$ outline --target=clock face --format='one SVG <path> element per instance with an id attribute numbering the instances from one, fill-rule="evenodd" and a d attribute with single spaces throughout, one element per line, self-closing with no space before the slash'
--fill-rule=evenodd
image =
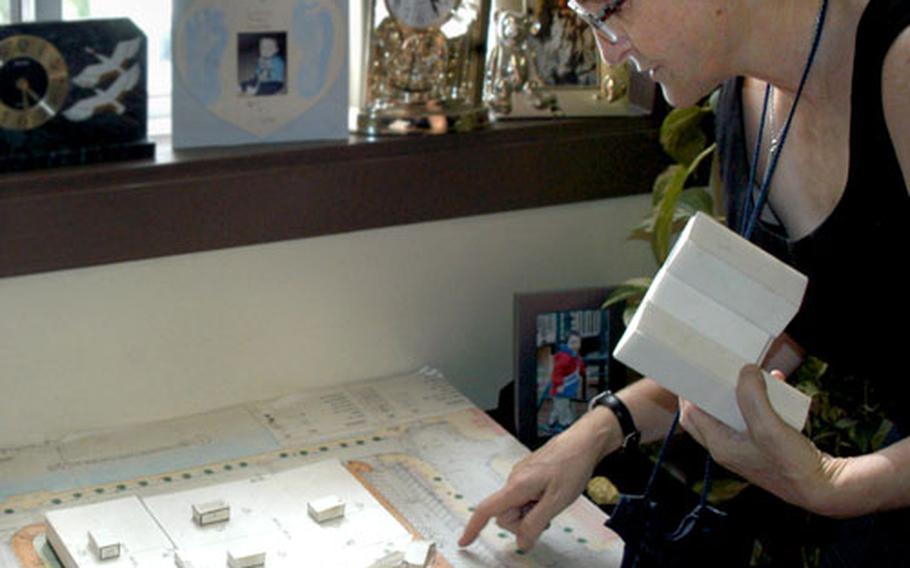
<path id="1" fill-rule="evenodd" d="M 40 126 L 58 114 L 67 99 L 70 84 L 68 68 L 62 56 L 53 44 L 39 37 L 27 35 L 13 35 L 0 42 L 0 127 L 12 130 L 30 130 Z"/>
<path id="2" fill-rule="evenodd" d="M 457 6 L 459 0 L 386 0 L 389 11 L 396 18 L 400 24 L 409 28 L 420 30 L 440 26 L 447 21 Z"/>

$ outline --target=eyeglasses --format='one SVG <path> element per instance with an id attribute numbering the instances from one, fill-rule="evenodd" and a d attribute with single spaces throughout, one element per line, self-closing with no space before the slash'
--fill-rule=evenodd
<path id="1" fill-rule="evenodd" d="M 590 11 L 586 8 L 577 0 L 569 0 L 568 5 L 579 17 L 589 25 L 602 32 L 612 44 L 618 43 L 618 34 L 610 28 L 606 21 L 610 16 L 619 11 L 626 0 L 607 0 L 600 11 L 596 14 Z"/>

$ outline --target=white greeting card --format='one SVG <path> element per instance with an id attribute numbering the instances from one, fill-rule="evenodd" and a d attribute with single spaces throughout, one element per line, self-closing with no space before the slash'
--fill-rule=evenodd
<path id="1" fill-rule="evenodd" d="M 338 0 L 175 0 L 173 31 L 173 142 L 175 148 L 346 138 L 348 104 L 347 1 Z"/>

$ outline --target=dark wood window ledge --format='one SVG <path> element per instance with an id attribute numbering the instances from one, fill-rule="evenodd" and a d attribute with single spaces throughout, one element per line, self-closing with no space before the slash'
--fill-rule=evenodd
<path id="1" fill-rule="evenodd" d="M 114 163 L 0 175 L 0 276 L 9 276 L 429 221 L 648 192 L 654 178 L 667 162 L 658 145 L 658 122 L 654 117 L 618 118 L 500 123 L 490 130 L 456 135 L 367 141 L 354 138 L 345 142 L 172 151 L 160 144 L 155 160 Z"/>

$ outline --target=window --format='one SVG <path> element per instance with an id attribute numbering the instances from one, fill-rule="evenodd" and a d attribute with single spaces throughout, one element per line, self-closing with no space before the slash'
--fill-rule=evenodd
<path id="1" fill-rule="evenodd" d="M 149 135 L 160 137 L 171 133 L 171 24 L 172 2 L 125 2 L 121 0 L 0 0 L 0 22 L 63 20 L 124 17 L 130 18 L 147 35 L 148 51 Z"/>

